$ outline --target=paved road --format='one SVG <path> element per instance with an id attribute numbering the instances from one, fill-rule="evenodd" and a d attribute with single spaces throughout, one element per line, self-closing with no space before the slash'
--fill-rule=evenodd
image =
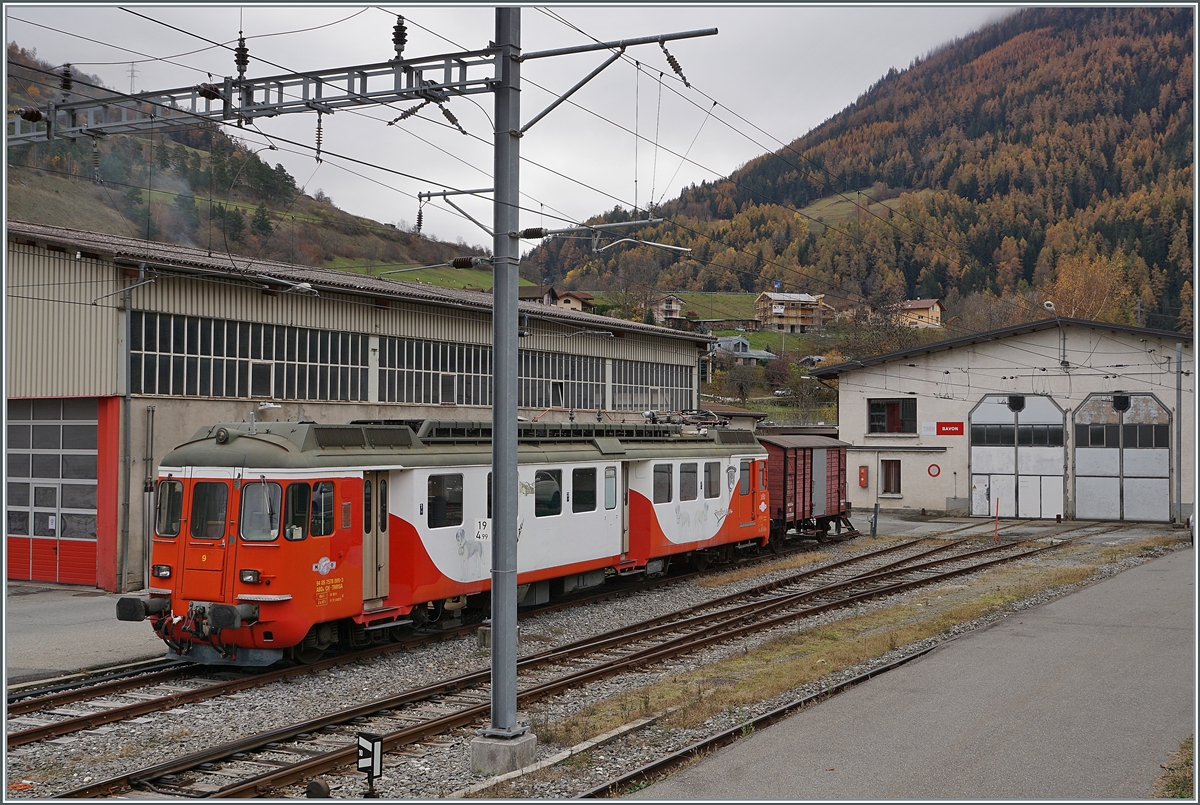
<path id="1" fill-rule="evenodd" d="M 1163 557 L 1035 609 L 1012 615 L 992 628 L 967 635 L 919 659 L 753 735 L 635 795 L 648 800 L 768 799 L 1119 799 L 1148 797 L 1163 761 L 1195 730 L 1195 551 L 1188 549 Z"/>

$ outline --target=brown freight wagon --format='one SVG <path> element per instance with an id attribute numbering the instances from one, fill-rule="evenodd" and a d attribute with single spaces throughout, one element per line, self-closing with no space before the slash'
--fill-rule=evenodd
<path id="1" fill-rule="evenodd" d="M 792 529 L 801 535 L 811 535 L 823 540 L 833 525 L 837 524 L 839 533 L 843 524 L 853 532 L 853 527 L 848 518 L 850 511 L 846 488 L 847 443 L 826 436 L 810 435 L 772 435 L 757 437 L 768 453 L 767 477 L 771 542 L 777 545 Z"/>

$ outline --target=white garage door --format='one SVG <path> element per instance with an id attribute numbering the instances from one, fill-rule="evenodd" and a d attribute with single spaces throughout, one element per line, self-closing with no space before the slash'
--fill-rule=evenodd
<path id="1" fill-rule="evenodd" d="M 1079 519 L 1120 520 L 1167 522 L 1170 518 L 1170 418 L 1168 410 L 1151 394 L 1116 394 L 1091 395 L 1076 411 L 1074 431 L 1075 441 L 1076 515 Z"/>

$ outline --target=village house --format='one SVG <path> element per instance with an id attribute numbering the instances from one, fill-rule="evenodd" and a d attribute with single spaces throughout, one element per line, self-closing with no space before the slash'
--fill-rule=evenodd
<path id="1" fill-rule="evenodd" d="M 792 333 L 805 333 L 812 329 L 820 329 L 833 312 L 833 308 L 823 301 L 824 294 L 812 295 L 801 293 L 785 293 L 763 292 L 755 301 L 756 318 L 763 329 Z"/>

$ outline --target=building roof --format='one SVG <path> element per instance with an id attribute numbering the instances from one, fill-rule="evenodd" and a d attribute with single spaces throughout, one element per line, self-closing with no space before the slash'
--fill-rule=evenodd
<path id="1" fill-rule="evenodd" d="M 785 293 L 763 292 L 759 298 L 764 296 L 772 301 L 783 302 L 792 302 L 817 303 L 821 296 L 814 296 L 804 293 Z"/>
<path id="2" fill-rule="evenodd" d="M 307 283 L 320 292 L 349 293 L 381 299 L 448 306 L 491 313 L 493 302 L 492 293 L 406 282 L 334 269 L 297 265 L 174 245 L 87 231 L 7 220 L 8 239 L 33 245 L 47 245 L 135 266 L 143 262 L 153 267 L 166 268 L 180 272 L 234 277 L 269 287 L 272 279 L 278 280 L 279 286 Z M 636 333 L 707 343 L 713 340 L 708 336 L 520 300 L 519 310 L 539 319 L 587 328 Z"/>
<path id="3" fill-rule="evenodd" d="M 559 298 L 573 297 L 581 301 L 591 301 L 594 297 L 592 293 L 581 291 L 563 291 L 558 293 Z"/>
<path id="4" fill-rule="evenodd" d="M 765 419 L 767 414 L 760 412 L 729 405 L 712 403 L 706 403 L 702 402 L 701 405 L 703 409 L 722 416 L 730 417 L 734 416 L 743 417 L 753 417 L 757 419 Z"/>
<path id="5" fill-rule="evenodd" d="M 784 448 L 826 448 L 847 447 L 851 444 L 831 437 L 818 435 L 767 435 L 759 434 L 757 437 L 760 442 L 764 442 Z"/>
<path id="6" fill-rule="evenodd" d="M 944 305 L 937 299 L 918 299 L 916 300 L 907 300 L 900 303 L 900 309 L 905 310 L 928 309 L 936 306 L 941 307 L 944 311 Z"/>
<path id="7" fill-rule="evenodd" d="M 1055 328 L 1059 325 L 1110 331 L 1146 337 L 1152 337 L 1183 342 L 1190 345 L 1193 341 L 1193 335 L 1169 331 L 1087 320 L 1059 317 L 1049 318 L 935 342 L 916 347 L 812 369 L 809 373 L 810 377 L 821 378 L 836 377 L 843 373 L 921 354 L 928 354 Z"/>

